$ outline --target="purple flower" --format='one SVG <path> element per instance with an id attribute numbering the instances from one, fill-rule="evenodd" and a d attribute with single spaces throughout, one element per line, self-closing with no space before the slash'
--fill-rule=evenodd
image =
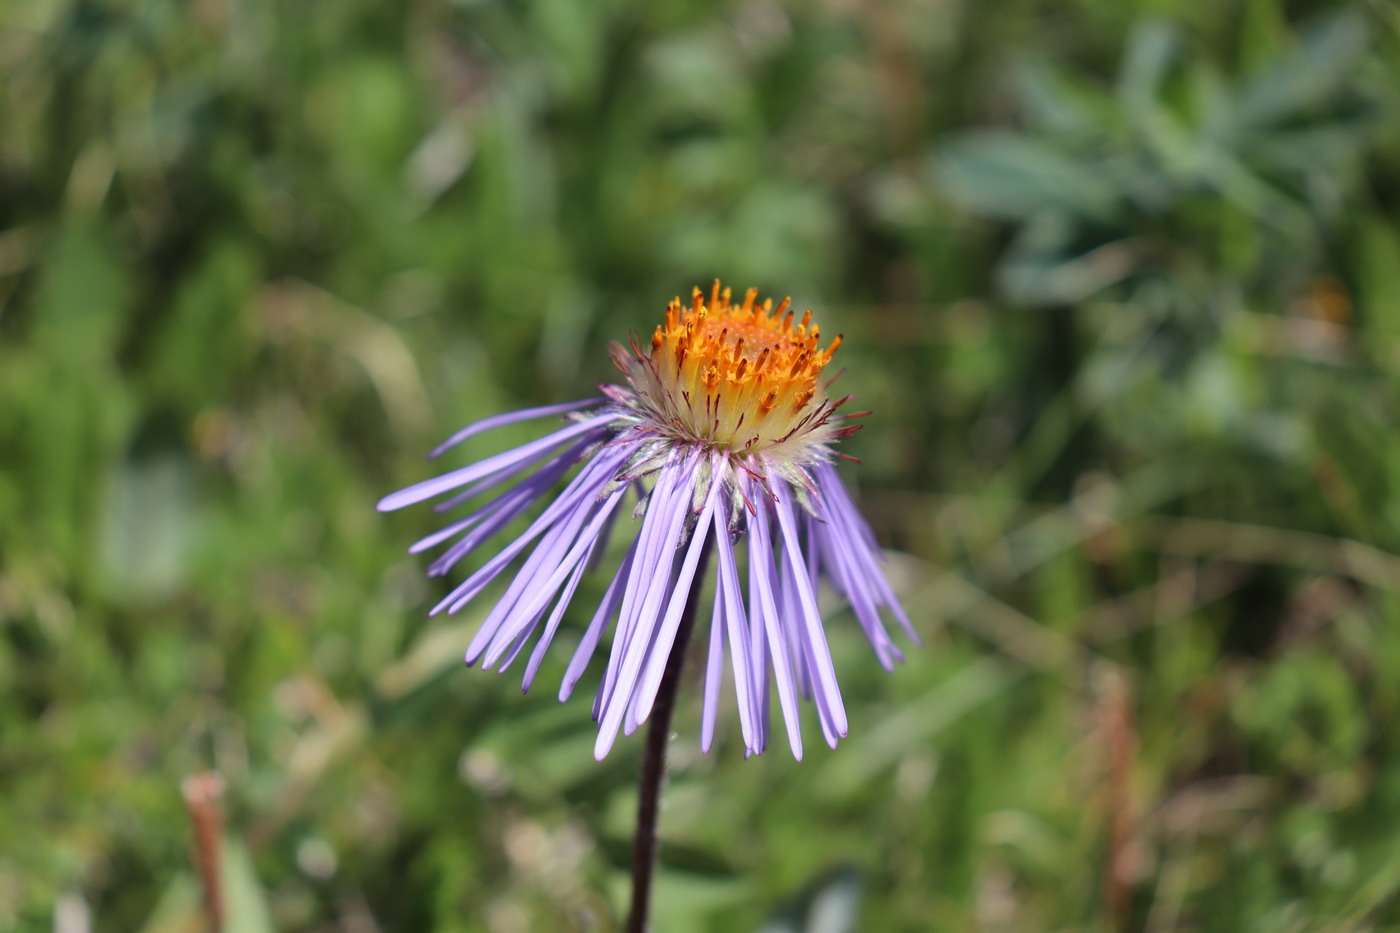
<path id="1" fill-rule="evenodd" d="M 833 443 L 859 429 L 836 411 L 848 398 L 829 398 L 820 375 L 842 340 L 839 336 L 824 350 L 809 310 L 797 324 L 786 299 L 775 309 L 750 289 L 741 305 L 717 281 L 708 298 L 696 288 L 689 308 L 674 299 L 648 347 L 614 345 L 614 359 L 627 384 L 603 386 L 603 397 L 495 416 L 462 429 L 433 452 L 434 457 L 471 436 L 511 422 L 566 415 L 567 425 L 533 442 L 390 494 L 377 507 L 385 512 L 451 494 L 434 508 L 443 512 L 471 504 L 473 511 L 413 545 L 411 554 L 445 545 L 428 572 L 440 576 L 541 500 L 549 501 L 525 531 L 452 590 L 431 612 L 457 612 L 522 557 L 513 578 L 468 647 L 466 662 L 504 671 L 532 644 L 522 684 L 528 690 L 584 574 L 601 558 L 629 495 L 636 497 L 629 547 L 569 664 L 558 696 L 569 698 L 611 623 L 616 620 L 608 660 L 592 709 L 600 728 L 594 755 L 604 758 L 620 730 L 628 735 L 647 720 L 706 548 L 719 554 L 704 689 L 701 747 L 710 750 L 727 652 L 745 746 L 757 754 L 769 745 L 769 689 L 775 684 L 792 753 L 802 758 L 798 698 L 813 700 L 824 736 L 832 748 L 847 732 L 847 719 L 818 608 L 818 580 L 822 575 L 850 604 L 879 661 L 887 670 L 903 658 L 880 616 L 887 609 L 916 643 L 918 638 L 880 568 L 881 552 L 832 465 Z"/>

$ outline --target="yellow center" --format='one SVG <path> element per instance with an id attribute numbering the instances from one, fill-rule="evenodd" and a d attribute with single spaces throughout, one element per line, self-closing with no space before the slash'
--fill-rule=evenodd
<path id="1" fill-rule="evenodd" d="M 670 428 L 694 439 L 735 451 L 760 451 L 784 444 L 824 424 L 828 414 L 819 376 L 841 343 L 839 335 L 824 349 L 819 349 L 819 327 L 812 323 L 810 309 L 797 322 L 786 298 L 774 309 L 771 299 L 758 303 L 756 289 L 749 289 L 742 304 L 731 304 L 731 292 L 716 281 L 708 298 L 696 287 L 688 308 L 675 298 L 667 308 L 665 324 L 653 333 L 649 364 L 659 385 L 638 387 L 659 389 L 668 401 L 653 406 L 670 420 Z"/>

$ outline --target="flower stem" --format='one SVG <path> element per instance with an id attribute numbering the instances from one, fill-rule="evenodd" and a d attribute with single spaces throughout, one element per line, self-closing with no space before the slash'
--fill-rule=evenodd
<path id="1" fill-rule="evenodd" d="M 667 746 L 670 740 L 671 722 L 685 659 L 696 617 L 714 539 L 708 537 L 701 549 L 696 570 L 650 717 L 640 779 L 638 810 L 632 862 L 633 889 L 626 933 L 646 933 L 653 877 L 655 873 L 658 836 L 657 827 L 661 787 L 665 774 Z"/>
<path id="2" fill-rule="evenodd" d="M 203 887 L 204 903 L 209 929 L 218 933 L 225 928 L 225 901 L 220 872 L 220 853 L 223 825 L 219 801 L 225 790 L 225 781 L 216 772 L 202 772 L 186 778 L 182 783 L 181 789 L 194 830 L 195 863 Z"/>

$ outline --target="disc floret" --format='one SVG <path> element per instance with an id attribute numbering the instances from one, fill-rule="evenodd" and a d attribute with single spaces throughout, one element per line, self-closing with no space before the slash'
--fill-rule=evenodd
<path id="1" fill-rule="evenodd" d="M 667 306 L 664 324 L 657 326 L 647 348 L 634 339 L 630 351 L 620 347 L 614 358 L 636 391 L 629 404 L 656 432 L 734 457 L 809 459 L 823 445 L 854 430 L 854 426 L 833 427 L 831 417 L 846 398 L 829 400 L 821 374 L 842 342 L 840 334 L 822 349 L 820 329 L 808 309 L 799 320 L 786 297 L 775 307 L 771 298 L 759 302 L 757 289 L 748 289 L 741 304 L 732 303 L 732 291 L 715 281 L 708 296 L 695 287 L 688 306 L 675 297 Z"/>

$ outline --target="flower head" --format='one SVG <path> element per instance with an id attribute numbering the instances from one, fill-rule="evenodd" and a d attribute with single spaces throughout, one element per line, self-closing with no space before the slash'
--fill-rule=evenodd
<path id="1" fill-rule="evenodd" d="M 533 643 L 522 681 L 528 691 L 584 573 L 601 558 L 628 496 L 636 496 L 629 546 L 565 673 L 559 699 L 568 699 L 614 619 L 610 655 L 592 707 L 600 731 L 594 753 L 601 760 L 621 731 L 629 734 L 645 721 L 655 700 L 688 599 L 711 547 L 718 554 L 703 701 L 702 749 L 711 746 L 727 651 L 743 738 L 749 753 L 761 753 L 769 744 L 769 696 L 775 685 L 792 754 L 802 757 L 798 697 L 813 701 L 824 736 L 832 747 L 847 732 L 847 720 L 818 608 L 818 581 L 823 575 L 850 606 L 885 669 L 902 659 L 880 616 L 887 609 L 915 642 L 918 638 L 880 568 L 881 552 L 832 465 L 833 443 L 859 429 L 837 411 L 849 398 L 830 399 L 822 373 L 842 340 L 839 335 L 824 347 L 809 310 L 798 322 L 786 299 L 775 309 L 750 289 L 740 305 L 716 281 L 708 296 L 695 288 L 689 306 L 673 299 L 647 346 L 636 340 L 612 353 L 626 383 L 603 386 L 603 397 L 495 416 L 462 429 L 433 452 L 434 457 L 470 436 L 501 425 L 555 414 L 569 423 L 540 439 L 386 496 L 378 507 L 388 511 L 452 493 L 434 508 L 444 512 L 474 503 L 473 511 L 413 545 L 411 553 L 446 546 L 428 571 L 439 576 L 562 485 L 522 534 L 454 588 L 432 611 L 457 612 L 518 560 L 514 576 L 469 645 L 465 661 L 504 671 Z"/>

